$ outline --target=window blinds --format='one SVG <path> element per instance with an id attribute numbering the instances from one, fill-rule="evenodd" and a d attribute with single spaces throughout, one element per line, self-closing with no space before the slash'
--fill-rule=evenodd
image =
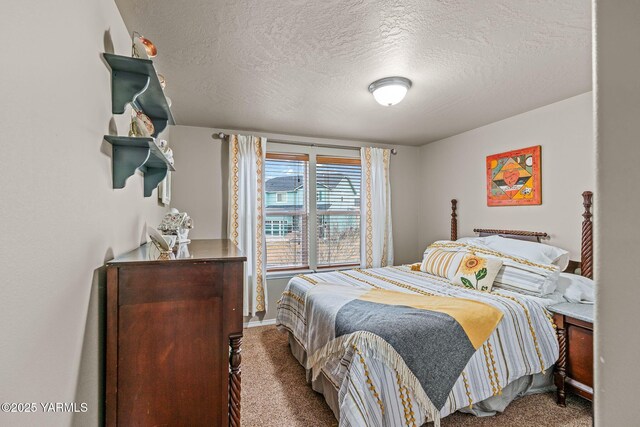
<path id="1" fill-rule="evenodd" d="M 356 265 L 360 263 L 360 196 L 361 168 L 359 159 L 318 156 L 316 160 L 316 184 L 317 218 L 316 230 L 317 262 L 317 267 L 334 267 L 346 265 Z"/>
<path id="2" fill-rule="evenodd" d="M 266 239 L 267 263 L 267 270 L 286 270 L 308 268 L 309 264 L 308 255 L 308 155 L 298 155 L 267 153 L 265 168 L 265 219 L 264 223 Z"/>

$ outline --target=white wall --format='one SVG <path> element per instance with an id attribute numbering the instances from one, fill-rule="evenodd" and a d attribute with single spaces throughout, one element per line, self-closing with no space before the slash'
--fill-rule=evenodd
<path id="1" fill-rule="evenodd" d="M 595 264 L 594 273 L 597 282 L 595 380 L 595 420 L 597 426 L 636 426 L 640 419 L 640 407 L 637 400 L 637 388 L 640 381 L 640 372 L 637 367 L 640 350 L 640 334 L 638 330 L 638 315 L 640 311 L 640 298 L 638 276 L 640 229 L 638 222 L 640 203 L 632 177 L 640 161 L 640 1 L 626 1 L 596 0 L 595 5 L 595 71 L 597 159 L 598 184 L 594 199 L 599 213 L 596 217 Z"/>
<path id="2" fill-rule="evenodd" d="M 194 227 L 190 232 L 190 237 L 197 239 L 218 239 L 227 237 L 228 153 L 228 143 L 212 137 L 213 131 L 208 128 L 184 126 L 171 126 L 169 140 L 176 159 L 180 166 L 176 165 L 177 171 L 172 174 L 172 192 L 171 207 L 188 212 L 194 222 Z"/>
<path id="3" fill-rule="evenodd" d="M 158 206 L 155 196 L 144 200 L 141 175 L 130 178 L 124 190 L 111 189 L 111 147 L 103 141 L 103 135 L 116 127 L 121 135 L 127 132 L 127 118 L 119 117 L 111 124 L 110 72 L 99 54 L 107 50 L 126 55 L 130 48 L 128 33 L 112 0 L 66 0 L 54 2 L 25 0 L 20 2 L 4 2 L 0 16 L 0 55 L 2 62 L 0 117 L 2 166 L 0 170 L 0 218 L 3 223 L 0 266 L 0 402 L 86 402 L 89 412 L 75 415 L 68 413 L 44 414 L 41 407 L 36 414 L 0 414 L 0 425 L 29 426 L 99 425 L 103 403 L 102 392 L 103 349 L 101 344 L 100 295 L 104 290 L 104 272 L 99 268 L 113 256 L 137 247 L 144 238 L 145 223 L 157 225 L 166 209 Z"/>
<path id="4" fill-rule="evenodd" d="M 595 189 L 592 92 L 589 92 L 451 137 L 421 147 L 421 173 L 416 188 L 421 198 L 419 250 L 423 250 L 430 243 L 438 239 L 448 239 L 450 234 L 450 199 L 458 199 L 458 237 L 471 236 L 474 228 L 492 228 L 542 231 L 550 234 L 549 243 L 571 250 L 572 259 L 579 259 L 582 204 L 581 192 Z M 542 145 L 542 206 L 488 207 L 486 201 L 485 156 L 536 145 Z"/>
<path id="5" fill-rule="evenodd" d="M 217 238 L 226 237 L 227 204 L 228 152 L 227 142 L 210 137 L 214 133 L 219 131 L 232 132 L 227 130 L 180 126 L 173 126 L 171 130 L 171 144 L 176 160 L 181 165 L 173 176 L 173 187 L 172 206 L 189 213 L 195 222 L 195 226 L 190 235 L 194 238 Z M 386 145 L 386 147 L 398 149 L 398 154 L 391 157 L 390 176 L 392 191 L 392 204 L 395 262 L 400 263 L 416 262 L 422 255 L 418 250 L 418 216 L 419 200 L 414 190 L 417 186 L 416 173 L 420 167 L 417 147 Z M 268 310 L 263 319 L 274 319 L 276 310 L 276 303 L 285 287 L 288 279 L 268 279 Z M 349 146 L 385 146 L 378 144 L 368 144 L 363 142 L 301 137 L 260 133 L 268 138 Z"/>

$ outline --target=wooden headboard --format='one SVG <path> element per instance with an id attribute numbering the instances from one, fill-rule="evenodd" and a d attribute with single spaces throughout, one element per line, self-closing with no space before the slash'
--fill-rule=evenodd
<path id="1" fill-rule="evenodd" d="M 582 192 L 584 211 L 582 215 L 581 260 L 579 261 L 570 261 L 569 265 L 566 271 L 573 272 L 579 267 L 583 277 L 593 278 L 593 226 L 591 209 L 593 202 L 593 193 L 589 191 Z M 534 241 L 540 242 L 544 238 L 549 238 L 548 234 L 544 232 L 540 232 L 517 230 L 485 229 L 475 228 L 474 232 L 478 233 L 482 236 L 493 235 L 500 235 L 509 238 Z M 457 240 L 457 199 L 451 199 L 451 240 Z"/>

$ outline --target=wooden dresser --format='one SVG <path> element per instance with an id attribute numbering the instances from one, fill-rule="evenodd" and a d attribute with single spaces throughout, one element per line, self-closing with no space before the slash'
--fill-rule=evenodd
<path id="1" fill-rule="evenodd" d="M 560 349 L 559 356 L 554 375 L 557 389 L 557 403 L 562 406 L 566 406 L 566 392 L 571 391 L 589 400 L 593 400 L 593 305 L 564 303 L 548 307 L 554 315 L 554 321 L 556 325 Z"/>
<path id="2" fill-rule="evenodd" d="M 243 282 L 243 264 L 246 259 L 229 240 L 193 240 L 188 246 L 188 252 L 168 259 L 159 259 L 159 253 L 150 243 L 110 261 L 107 266 L 106 404 L 106 426 L 240 426 L 240 348 L 242 336 Z"/>

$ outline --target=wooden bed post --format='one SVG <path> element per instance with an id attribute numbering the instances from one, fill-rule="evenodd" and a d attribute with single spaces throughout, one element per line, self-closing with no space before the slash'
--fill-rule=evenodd
<path id="1" fill-rule="evenodd" d="M 593 278 L 593 246 L 592 227 L 593 227 L 591 210 L 593 193 L 590 191 L 586 191 L 582 193 L 583 199 L 584 212 L 582 215 L 584 219 L 582 223 L 581 261 L 581 275 L 588 278 Z"/>
<path id="2" fill-rule="evenodd" d="M 593 399 L 593 389 L 590 393 L 584 389 L 585 385 L 576 386 L 575 383 L 582 384 L 574 379 L 568 379 L 567 366 L 569 358 L 581 360 L 586 360 L 586 349 L 590 347 L 592 338 L 588 338 L 589 344 L 578 344 L 575 356 L 568 355 L 567 347 L 571 340 L 567 332 L 568 328 L 580 331 L 576 342 L 584 340 L 581 336 L 593 336 L 593 323 L 574 319 L 567 315 L 556 313 L 553 318 L 555 323 L 559 347 L 559 358 L 556 363 L 554 378 L 557 389 L 557 404 L 566 408 L 566 388 L 568 383 L 571 389 L 578 390 L 579 394 L 591 400 Z M 593 243 L 592 230 L 593 226 L 591 209 L 593 193 L 589 191 L 582 192 L 584 209 L 582 227 L 580 273 L 583 277 L 593 279 Z"/>
<path id="3" fill-rule="evenodd" d="M 452 209 L 451 218 L 451 239 L 449 240 L 453 241 L 457 240 L 457 215 L 456 211 L 457 207 L 457 200 L 452 198 L 451 203 L 451 211 Z"/>
<path id="4" fill-rule="evenodd" d="M 230 366 L 229 379 L 229 386 L 228 390 L 229 398 L 229 427 L 240 427 L 241 423 L 241 358 L 242 360 L 241 354 L 242 334 L 235 334 L 230 336 L 230 351 L 229 362 Z"/>

